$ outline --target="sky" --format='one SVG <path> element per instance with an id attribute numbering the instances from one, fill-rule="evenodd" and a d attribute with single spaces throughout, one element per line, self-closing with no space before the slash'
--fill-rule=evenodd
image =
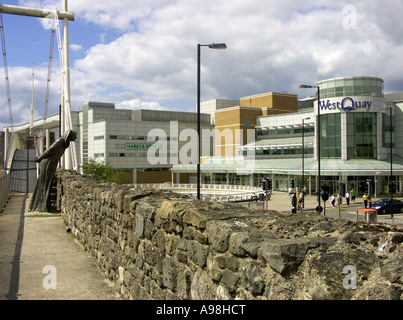
<path id="1" fill-rule="evenodd" d="M 403 10 L 403 0 L 342 1 L 326 0 L 170 0 L 68 0 L 68 11 L 74 13 L 75 21 L 69 23 L 69 43 L 71 82 L 71 110 L 79 110 L 86 101 L 113 102 L 117 108 L 192 111 L 196 112 L 197 76 L 197 44 L 227 43 L 227 50 L 213 50 L 206 47 L 201 47 L 201 100 L 222 99 L 237 99 L 241 97 L 268 92 L 296 93 L 299 98 L 315 95 L 314 89 L 300 89 L 300 84 L 314 84 L 323 79 L 348 76 L 377 76 L 385 80 L 385 93 L 403 91 L 403 44 L 401 40 L 403 29 L 401 14 Z M 2 14 L 3 20 L 10 88 L 13 124 L 29 122 L 32 93 L 34 97 L 35 120 L 44 116 L 51 33 L 47 21 L 39 18 Z M 47 115 L 57 113 L 61 98 L 61 72 L 58 56 L 57 40 L 55 36 L 48 108 Z M 55 8 L 63 12 L 63 0 L 4 0 L 0 3 L 35 8 Z M 10 125 L 3 64 L 0 60 L 0 129 Z"/>

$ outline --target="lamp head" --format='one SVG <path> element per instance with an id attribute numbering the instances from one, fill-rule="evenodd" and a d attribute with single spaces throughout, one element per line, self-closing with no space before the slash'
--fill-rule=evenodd
<path id="1" fill-rule="evenodd" d="M 212 43 L 214 44 L 210 44 L 207 46 L 211 49 L 214 49 L 223 50 L 227 48 L 227 47 L 225 43 Z"/>

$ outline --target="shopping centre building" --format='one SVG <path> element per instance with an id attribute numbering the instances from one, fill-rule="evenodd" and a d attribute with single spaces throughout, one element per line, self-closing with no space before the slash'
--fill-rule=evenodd
<path id="1" fill-rule="evenodd" d="M 374 77 L 345 77 L 320 81 L 310 90 L 319 92 L 319 107 L 317 97 L 311 98 L 311 107 L 308 99 L 298 101 L 290 95 L 279 95 L 276 105 L 270 105 L 265 101 L 256 101 L 256 95 L 250 98 L 249 104 L 244 104 L 244 109 L 251 108 L 250 112 L 239 117 L 238 125 L 244 129 L 248 126 L 255 129 L 256 139 L 248 142 L 240 141 L 234 143 L 238 156 L 247 158 L 243 163 L 240 158 L 220 157 L 210 157 L 203 161 L 201 182 L 212 183 L 244 184 L 258 186 L 265 177 L 272 179 L 274 190 L 286 190 L 290 183 L 291 178 L 295 178 L 299 187 L 305 185 L 311 194 L 317 191 L 318 166 L 320 162 L 321 185 L 328 185 L 331 192 L 337 193 L 339 183 L 343 181 L 348 189 L 353 188 L 357 190 L 360 182 L 372 181 L 375 187 L 371 194 L 387 193 L 390 177 L 395 181 L 398 193 L 402 193 L 403 159 L 403 93 L 390 94 L 384 95 L 384 83 L 382 79 Z M 179 174 L 194 170 L 193 166 L 181 164 L 173 166 L 173 171 Z M 226 110 L 222 109 L 216 112 L 216 128 L 218 128 L 217 116 Z M 236 113 L 240 107 L 232 107 L 231 113 Z M 250 115 L 253 109 L 256 115 Z"/>
<path id="2" fill-rule="evenodd" d="M 345 77 L 320 81 L 311 89 L 306 90 L 311 97 L 299 100 L 297 95 L 271 92 L 228 100 L 219 99 L 201 102 L 201 183 L 260 186 L 262 178 L 272 178 L 274 190 L 287 191 L 291 178 L 295 178 L 299 187 L 305 185 L 310 193 L 316 193 L 319 163 L 321 176 L 321 185 L 328 185 L 332 192 L 337 192 L 339 183 L 344 182 L 348 188 L 358 188 L 359 183 L 371 179 L 375 186 L 374 194 L 387 193 L 390 177 L 397 184 L 397 193 L 403 193 L 403 93 L 384 94 L 384 81 L 376 77 Z M 79 172 L 88 159 L 93 158 L 108 162 L 112 167 L 126 173 L 126 183 L 196 183 L 197 143 L 197 114 L 193 112 L 182 112 L 151 110 L 132 110 L 116 109 L 113 103 L 86 102 L 78 111 L 72 111 L 73 128 L 79 133 L 75 145 Z M 39 149 L 43 150 L 59 137 L 59 114 L 34 121 Z M 5 128 L 6 147 L 12 132 L 26 131 L 29 123 Z"/>
<path id="3" fill-rule="evenodd" d="M 77 165 L 72 168 L 82 172 L 82 166 L 91 158 L 108 163 L 114 169 L 123 175 L 123 182 L 130 183 L 160 183 L 171 181 L 172 177 L 171 169 L 173 164 L 181 163 L 181 159 L 188 163 L 196 163 L 197 139 L 197 114 L 192 112 L 183 112 L 156 110 L 136 110 L 116 109 L 114 103 L 88 102 L 82 106 L 80 111 L 71 111 L 72 127 L 77 133 L 77 139 L 74 143 Z M 40 154 L 61 135 L 59 113 L 43 119 L 34 120 L 32 131 L 36 137 L 36 146 Z M 5 150 L 9 150 L 8 145 L 13 133 L 23 133 L 28 131 L 29 123 L 5 128 Z M 212 128 L 210 115 L 202 114 L 200 119 L 201 129 L 210 132 Z M 213 153 L 213 144 L 206 140 L 202 146 L 206 153 L 201 156 L 207 156 Z M 180 178 L 186 182 L 195 180 L 192 174 L 184 174 Z M 11 164 L 6 159 L 6 167 L 10 168 Z M 18 139 L 16 134 L 11 141 Z M 180 151 L 186 154 L 181 156 Z"/>

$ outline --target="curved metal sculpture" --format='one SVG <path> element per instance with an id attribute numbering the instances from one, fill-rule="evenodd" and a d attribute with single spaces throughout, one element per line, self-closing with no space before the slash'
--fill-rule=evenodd
<path id="1" fill-rule="evenodd" d="M 35 161 L 39 163 L 39 175 L 29 207 L 29 211 L 50 212 L 51 208 L 48 203 L 49 194 L 52 186 L 52 182 L 60 159 L 63 155 L 65 151 L 69 146 L 71 141 L 75 141 L 77 137 L 76 131 L 69 130 L 61 137 L 48 149 L 39 157 Z"/>

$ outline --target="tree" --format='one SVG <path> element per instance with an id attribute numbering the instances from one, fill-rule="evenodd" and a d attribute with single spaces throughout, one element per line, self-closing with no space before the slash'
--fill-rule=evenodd
<path id="1" fill-rule="evenodd" d="M 113 182 L 118 184 L 122 184 L 122 176 L 120 171 L 114 171 L 110 164 L 105 161 L 98 161 L 92 158 L 89 158 L 86 164 L 83 165 L 83 173 L 92 176 L 95 180 L 99 181 L 103 180 Z"/>

